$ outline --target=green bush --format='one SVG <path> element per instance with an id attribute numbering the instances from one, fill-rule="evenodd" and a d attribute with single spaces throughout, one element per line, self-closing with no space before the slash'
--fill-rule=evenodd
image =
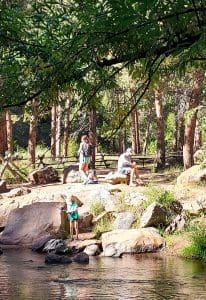
<path id="1" fill-rule="evenodd" d="M 92 202 L 90 206 L 90 212 L 94 215 L 92 216 L 97 216 L 99 215 L 105 210 L 104 207 L 101 202 L 97 201 L 93 202 Z"/>
<path id="2" fill-rule="evenodd" d="M 157 189 L 157 188 L 153 186 L 149 186 L 147 191 L 146 194 L 149 199 L 149 201 L 144 205 L 149 205 L 153 202 L 157 202 L 161 204 L 167 208 L 170 206 L 173 201 L 175 201 L 175 198 L 173 193 L 169 191 L 164 190 L 160 188 Z"/>
<path id="3" fill-rule="evenodd" d="M 201 225 L 194 229 L 191 236 L 191 244 L 187 246 L 183 249 L 183 256 L 190 258 L 206 260 L 206 227 L 202 227 Z"/>
<path id="4" fill-rule="evenodd" d="M 114 220 L 112 216 L 110 215 L 106 215 L 106 216 L 99 220 L 96 224 L 93 229 L 93 233 L 94 233 L 96 238 L 99 238 L 100 237 L 102 233 L 107 232 L 112 230 L 112 225 Z"/>

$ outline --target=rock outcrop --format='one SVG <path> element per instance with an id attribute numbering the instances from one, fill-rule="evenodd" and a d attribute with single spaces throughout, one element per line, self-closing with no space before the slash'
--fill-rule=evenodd
<path id="1" fill-rule="evenodd" d="M 65 232 L 66 222 L 66 216 L 65 212 L 62 212 L 61 208 L 66 208 L 66 204 L 60 203 L 45 203 L 41 202 L 25 206 L 21 208 L 18 208 L 10 212 L 6 226 L 1 235 L 0 240 L 0 244 L 12 245 L 29 246 L 33 244 L 41 238 L 50 236 L 60 238 L 64 237 Z"/>
<path id="2" fill-rule="evenodd" d="M 140 229 L 116 230 L 102 234 L 102 238 L 103 256 L 114 256 L 119 257 L 125 253 L 136 253 L 155 252 L 161 249 L 165 246 L 165 241 L 161 236 L 156 229 L 152 228 L 144 228 Z"/>
<path id="3" fill-rule="evenodd" d="M 35 170 L 29 174 L 29 180 L 34 184 L 44 184 L 51 183 L 59 181 L 58 173 L 57 172 L 53 167 L 49 166 L 43 168 L 36 170 Z"/>
<path id="4" fill-rule="evenodd" d="M 154 202 L 149 206 L 147 207 L 142 216 L 140 222 L 140 226 L 141 228 L 154 226 L 161 225 L 165 225 L 167 221 L 167 212 L 165 208 L 160 204 L 158 202 Z"/>

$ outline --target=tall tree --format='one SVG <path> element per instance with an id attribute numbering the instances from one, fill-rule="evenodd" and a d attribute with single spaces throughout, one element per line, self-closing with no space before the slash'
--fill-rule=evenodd
<path id="1" fill-rule="evenodd" d="M 64 119 L 63 136 L 63 156 L 66 157 L 68 156 L 68 147 L 69 135 L 70 119 L 70 100 L 71 99 L 67 98 L 65 106 L 64 115 Z"/>
<path id="2" fill-rule="evenodd" d="M 12 155 L 13 151 L 12 135 L 12 125 L 11 114 L 10 110 L 6 110 L 6 120 L 7 136 L 7 146 L 8 150 Z"/>
<path id="3" fill-rule="evenodd" d="M 163 105 L 163 100 L 162 93 L 160 89 L 160 87 L 157 87 L 154 92 L 155 103 L 157 122 L 157 144 L 156 157 L 157 169 L 159 169 L 164 168 L 165 164 L 165 126 L 164 122 Z"/>
<path id="4" fill-rule="evenodd" d="M 51 110 L 51 153 L 52 159 L 56 159 L 56 140 L 57 124 L 57 108 L 56 104 L 53 104 Z"/>
<path id="5" fill-rule="evenodd" d="M 37 108 L 38 104 L 36 100 L 34 99 L 32 102 L 32 110 L 29 125 L 29 131 L 28 148 L 28 159 L 31 163 L 33 167 L 35 167 L 36 151 L 36 136 L 37 118 Z"/>
<path id="6" fill-rule="evenodd" d="M 4 156 L 5 155 L 5 151 L 7 151 L 7 138 L 6 121 L 6 116 L 5 112 L 4 112 L 0 114 L 0 154 Z"/>
<path id="7" fill-rule="evenodd" d="M 201 97 L 203 88 L 204 76 L 204 71 L 202 68 L 198 68 L 194 73 L 194 80 L 190 98 L 188 112 L 186 120 L 184 136 L 183 155 L 184 167 L 185 169 L 189 168 L 194 164 L 193 153 L 195 128 L 196 126 L 197 112 L 197 108 L 200 102 Z"/>

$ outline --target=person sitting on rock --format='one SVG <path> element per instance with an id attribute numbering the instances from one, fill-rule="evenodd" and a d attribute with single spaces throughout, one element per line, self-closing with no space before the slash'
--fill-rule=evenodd
<path id="1" fill-rule="evenodd" d="M 131 186 L 135 184 L 133 182 L 135 181 L 136 184 L 140 184 L 139 172 L 138 167 L 136 164 L 136 162 L 132 162 L 131 157 L 132 153 L 132 149 L 130 148 L 128 148 L 125 152 L 121 154 L 118 160 L 118 173 L 122 174 L 127 175 L 130 177 L 129 185 Z"/>

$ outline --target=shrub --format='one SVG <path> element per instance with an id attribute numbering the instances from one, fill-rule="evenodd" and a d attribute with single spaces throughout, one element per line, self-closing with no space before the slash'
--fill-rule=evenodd
<path id="1" fill-rule="evenodd" d="M 90 211 L 94 216 L 98 216 L 100 214 L 105 210 L 103 204 L 101 202 L 97 201 L 93 202 L 92 202 L 90 206 Z"/>
<path id="2" fill-rule="evenodd" d="M 112 230 L 113 218 L 111 215 L 106 215 L 106 216 L 99 220 L 95 226 L 94 225 L 93 233 L 94 233 L 96 238 L 99 238 L 100 237 L 102 233 L 107 232 Z"/>
<path id="3" fill-rule="evenodd" d="M 153 202 L 157 202 L 161 204 L 167 208 L 170 206 L 173 201 L 175 201 L 175 198 L 173 193 L 169 191 L 164 190 L 160 188 L 157 189 L 157 188 L 153 186 L 149 186 L 147 191 L 146 194 L 149 199 L 149 201 L 145 202 L 146 207 L 152 203 Z"/>
<path id="4" fill-rule="evenodd" d="M 191 239 L 191 244 L 187 246 L 183 249 L 183 256 L 190 258 L 206 260 L 206 229 L 205 225 L 204 227 L 199 226 L 192 232 Z"/>

